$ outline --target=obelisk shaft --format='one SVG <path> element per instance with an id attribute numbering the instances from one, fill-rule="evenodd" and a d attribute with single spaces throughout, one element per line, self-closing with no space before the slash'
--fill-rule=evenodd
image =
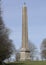
<path id="1" fill-rule="evenodd" d="M 28 26 L 27 23 L 28 25 L 27 18 L 27 7 L 25 5 L 22 9 L 22 48 L 28 48 Z"/>

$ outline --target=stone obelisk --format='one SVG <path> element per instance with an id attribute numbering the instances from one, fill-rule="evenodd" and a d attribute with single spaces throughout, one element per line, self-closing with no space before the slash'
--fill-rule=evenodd
<path id="1" fill-rule="evenodd" d="M 20 53 L 20 59 L 21 61 L 30 60 L 30 51 L 28 45 L 28 27 L 27 14 L 27 8 L 25 3 L 24 6 L 22 8 L 22 47 Z"/>

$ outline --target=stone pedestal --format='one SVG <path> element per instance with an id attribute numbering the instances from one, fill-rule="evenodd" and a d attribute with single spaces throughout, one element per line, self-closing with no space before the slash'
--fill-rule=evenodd
<path id="1" fill-rule="evenodd" d="M 29 49 L 26 49 L 22 48 L 20 54 L 20 61 L 23 61 L 30 60 L 30 53 Z"/>

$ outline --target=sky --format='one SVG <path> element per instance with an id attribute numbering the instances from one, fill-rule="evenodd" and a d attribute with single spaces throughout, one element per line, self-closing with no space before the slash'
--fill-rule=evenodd
<path id="1" fill-rule="evenodd" d="M 4 22 L 6 27 L 10 29 L 10 37 L 13 41 L 14 46 L 15 44 L 16 49 L 19 49 L 21 47 L 22 41 L 22 7 L 24 4 L 25 1 L 27 8 L 28 22 L 28 39 L 34 43 L 38 49 L 39 50 L 40 50 L 40 46 L 44 38 L 46 38 L 46 0 L 2 0 L 2 9 L 3 13 L 2 14 Z"/>

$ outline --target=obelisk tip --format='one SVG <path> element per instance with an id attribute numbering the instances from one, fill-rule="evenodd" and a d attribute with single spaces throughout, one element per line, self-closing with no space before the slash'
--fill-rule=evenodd
<path id="1" fill-rule="evenodd" d="M 26 3 L 24 1 L 24 7 L 26 7 Z"/>
<path id="2" fill-rule="evenodd" d="M 24 4 L 25 5 L 26 5 L 25 1 Z"/>

